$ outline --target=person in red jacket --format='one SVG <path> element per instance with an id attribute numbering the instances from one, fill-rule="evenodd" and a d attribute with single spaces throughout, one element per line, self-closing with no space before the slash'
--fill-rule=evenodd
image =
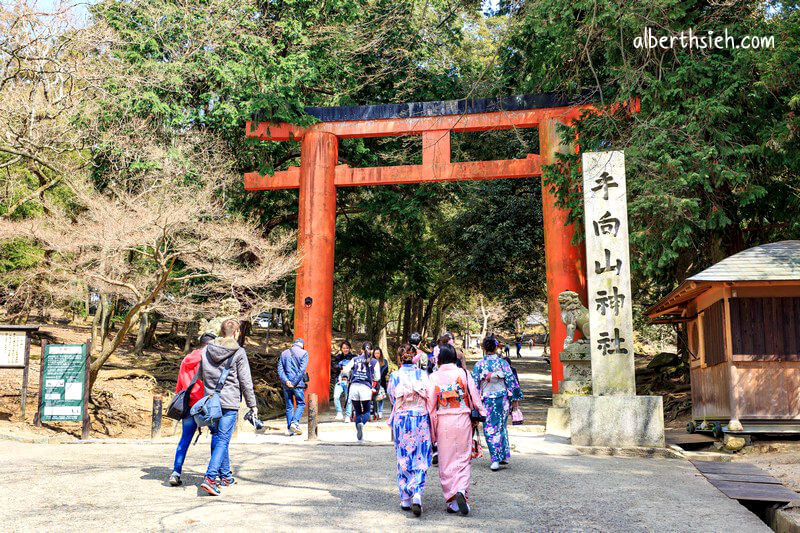
<path id="1" fill-rule="evenodd" d="M 191 383 L 199 368 L 201 357 L 201 353 L 205 346 L 215 339 L 215 335 L 206 332 L 199 338 L 199 347 L 186 355 L 180 366 L 176 387 L 176 393 L 186 389 Z M 176 450 L 173 471 L 169 479 L 170 486 L 178 486 L 182 484 L 181 477 L 182 467 L 193 436 L 197 430 L 197 426 L 192 416 L 187 413 L 182 422 L 182 434 Z M 204 385 L 199 378 L 190 393 L 189 404 L 193 405 L 205 395 Z"/>

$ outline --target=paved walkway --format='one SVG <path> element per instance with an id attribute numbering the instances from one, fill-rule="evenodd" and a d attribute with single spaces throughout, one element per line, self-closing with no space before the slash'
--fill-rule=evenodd
<path id="1" fill-rule="evenodd" d="M 511 466 L 497 473 L 490 472 L 486 456 L 474 462 L 471 495 L 473 511 L 469 517 L 446 515 L 436 467 L 430 469 L 425 498 L 425 514 L 420 520 L 400 511 L 395 483 L 396 464 L 385 420 L 366 424 L 365 444 L 356 444 L 353 423 L 334 422 L 320 423 L 320 442 L 307 442 L 305 436 L 286 437 L 284 419 L 269 420 L 267 432 L 256 434 L 248 423 L 241 425 L 230 455 L 238 484 L 224 490 L 222 497 L 210 497 L 198 490 L 208 458 L 208 435 L 191 449 L 184 471 L 185 486 L 173 489 L 164 482 L 170 473 L 176 435 L 159 443 L 29 444 L 0 441 L 0 476 L 6 483 L 0 494 L 0 521 L 6 530 L 112 531 L 243 530 L 271 530 L 444 531 L 462 529 L 501 531 L 770 531 L 754 515 L 710 485 L 688 462 L 679 460 L 581 456 L 574 447 L 542 436 L 546 409 L 550 402 L 549 367 L 537 351 L 523 350 L 523 359 L 513 359 L 526 395 L 523 407 L 527 425 L 510 427 L 513 454 Z M 326 413 L 322 420 L 332 420 L 333 413 Z"/>
<path id="2" fill-rule="evenodd" d="M 387 446 L 308 445 L 298 444 L 233 445 L 231 459 L 239 484 L 226 489 L 221 497 L 202 496 L 197 489 L 207 458 L 207 446 L 192 447 L 184 472 L 185 486 L 174 489 L 164 483 L 171 470 L 173 445 L 97 444 L 69 444 L 53 445 L 0 442 L 0 474 L 5 484 L 0 496 L 0 521 L 5 531 L 55 530 L 62 531 L 107 531 L 248 530 L 342 530 L 443 531 L 461 529 L 504 531 L 769 531 L 752 513 L 723 495 L 702 478 L 687 461 L 567 455 L 515 454 L 510 468 L 497 473 L 490 472 L 486 458 L 475 461 L 471 493 L 473 512 L 468 518 L 445 514 L 436 467 L 431 470 L 425 495 L 425 513 L 420 520 L 398 510 L 393 449 Z"/>

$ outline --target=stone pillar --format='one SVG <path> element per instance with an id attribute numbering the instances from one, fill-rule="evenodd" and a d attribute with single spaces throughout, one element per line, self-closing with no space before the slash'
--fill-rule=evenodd
<path id="1" fill-rule="evenodd" d="M 585 261 L 583 247 L 574 245 L 572 241 L 576 229 L 574 225 L 566 223 L 570 211 L 556 207 L 555 193 L 542 181 L 542 203 L 544 234 L 549 327 L 552 389 L 554 393 L 559 392 L 559 383 L 564 377 L 560 356 L 566 334 L 565 326 L 561 320 L 558 299 L 558 295 L 567 290 L 574 291 L 584 298 L 586 294 L 585 286 Z M 560 122 L 554 119 L 546 119 L 539 124 L 540 151 L 540 162 L 542 166 L 556 163 L 558 153 L 568 151 L 569 147 L 562 144 L 558 126 Z"/>
<path id="2" fill-rule="evenodd" d="M 661 396 L 636 396 L 634 369 L 634 357 L 625 170 L 623 152 L 583 153 L 583 184 L 585 215 L 586 253 L 588 264 L 588 309 L 589 313 L 592 384 L 592 396 L 574 397 L 569 400 L 571 438 L 574 445 L 622 447 L 639 446 L 664 447 L 663 405 Z"/>
<path id="3" fill-rule="evenodd" d="M 321 409 L 329 403 L 332 327 L 334 256 L 336 210 L 336 188 L 334 183 L 335 169 L 338 157 L 338 139 L 333 134 L 308 130 L 303 137 L 301 149 L 300 184 L 298 230 L 298 251 L 301 257 L 301 263 L 297 273 L 295 304 L 295 337 L 303 337 L 309 356 L 308 372 L 310 376 L 307 398 L 313 393 L 317 393 Z"/>

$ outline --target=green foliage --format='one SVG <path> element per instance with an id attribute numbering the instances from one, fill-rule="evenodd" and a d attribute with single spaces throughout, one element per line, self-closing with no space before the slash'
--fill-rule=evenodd
<path id="1" fill-rule="evenodd" d="M 14 271 L 28 269 L 36 266 L 44 260 L 44 251 L 38 246 L 23 238 L 19 238 L 0 242 L 0 274 L 6 274 Z"/>
<path id="2" fill-rule="evenodd" d="M 582 150 L 625 149 L 628 180 L 632 264 L 640 291 L 663 293 L 688 276 L 726 256 L 756 244 L 800 236 L 800 167 L 797 116 L 794 109 L 800 84 L 799 14 L 794 3 L 775 4 L 767 16 L 762 2 L 751 1 L 709 5 L 703 1 L 650 0 L 633 3 L 579 0 L 547 0 L 527 3 L 512 14 L 520 21 L 502 49 L 503 83 L 507 92 L 529 92 L 598 87 L 605 103 L 641 98 L 641 113 L 636 115 L 588 116 L 564 135 L 565 140 L 578 136 Z M 726 29 L 737 39 L 746 35 L 775 35 L 776 50 L 633 49 L 633 39 L 649 25 L 656 35 L 691 29 L 699 34 Z M 574 219 L 582 216 L 577 156 L 566 156 L 562 162 L 568 169 L 547 168 L 546 178 L 561 189 L 561 202 L 572 209 Z"/>

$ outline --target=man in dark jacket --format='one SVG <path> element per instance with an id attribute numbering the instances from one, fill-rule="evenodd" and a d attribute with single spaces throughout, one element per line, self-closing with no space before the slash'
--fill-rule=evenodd
<path id="1" fill-rule="evenodd" d="M 304 378 L 307 370 L 309 355 L 303 347 L 305 341 L 301 338 L 297 338 L 292 347 L 282 352 L 278 364 L 278 373 L 281 380 L 286 407 L 286 415 L 289 434 L 302 434 L 299 423 L 305 407 L 305 400 L 304 396 L 306 385 Z"/>
<path id="2" fill-rule="evenodd" d="M 221 326 L 221 335 L 209 343 L 201 354 L 202 378 L 205 388 L 206 395 L 211 395 L 217 387 L 224 368 L 229 367 L 227 376 L 219 394 L 220 403 L 222 408 L 222 418 L 210 428 L 212 437 L 210 462 L 201 488 L 213 496 L 221 494 L 219 488 L 234 484 L 235 480 L 230 469 L 229 446 L 238 416 L 238 410 L 243 394 L 247 405 L 257 417 L 257 406 L 248 359 L 245 351 L 236 340 L 239 330 L 239 323 L 235 320 L 226 320 Z"/>

